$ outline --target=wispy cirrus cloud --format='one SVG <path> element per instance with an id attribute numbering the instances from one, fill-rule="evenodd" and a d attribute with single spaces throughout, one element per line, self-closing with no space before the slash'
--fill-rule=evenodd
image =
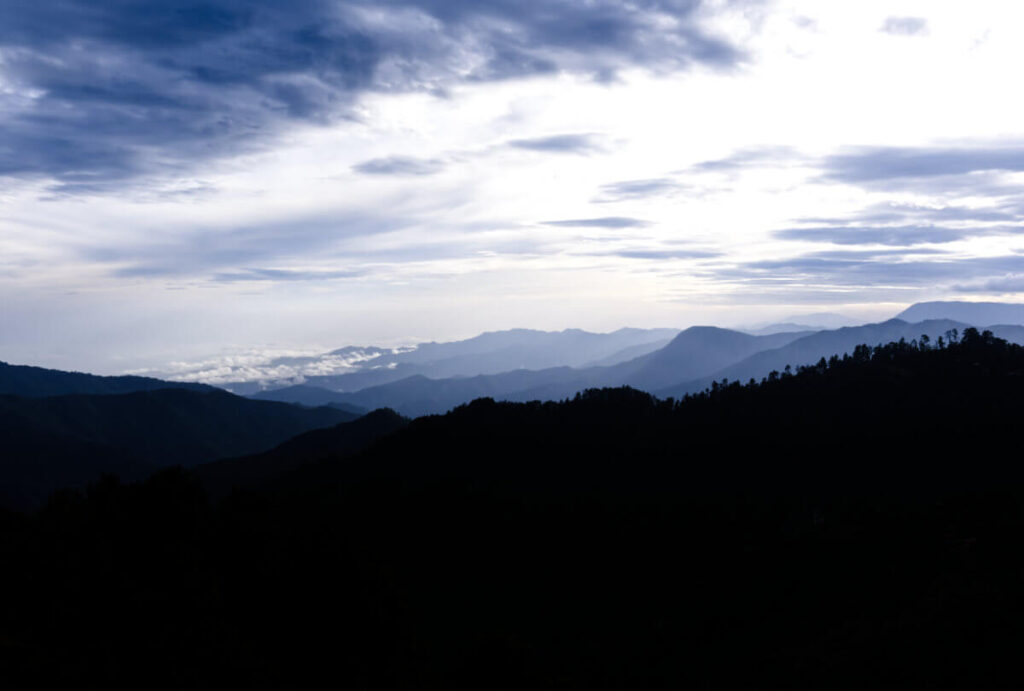
<path id="1" fill-rule="evenodd" d="M 640 219 L 628 217 L 598 217 L 600 218 L 571 219 L 542 222 L 543 225 L 559 227 L 576 228 L 608 228 L 612 229 L 629 228 L 638 228 L 650 226 L 650 222 Z"/>
<path id="2" fill-rule="evenodd" d="M 396 155 L 392 156 L 370 159 L 356 164 L 352 167 L 355 172 L 368 175 L 393 176 L 426 176 L 438 173 L 445 167 L 445 161 L 434 158 L 420 158 Z"/>
<path id="3" fill-rule="evenodd" d="M 912 251 L 887 254 L 854 252 L 850 253 L 832 251 L 825 253 L 809 253 L 786 258 L 746 262 L 717 272 L 717 279 L 733 281 L 750 286 L 788 286 L 795 290 L 828 286 L 847 288 L 888 286 L 896 289 L 917 288 L 923 286 L 934 288 L 946 284 L 951 288 L 967 279 L 984 280 L 1007 274 L 1024 273 L 1024 256 L 1017 253 L 983 257 L 962 257 L 954 254 Z"/>
<path id="4" fill-rule="evenodd" d="M 510 140 L 507 144 L 510 148 L 549 153 L 580 154 L 584 155 L 603 152 L 604 148 L 601 138 L 597 135 L 586 133 L 568 133 L 541 137 Z"/>
<path id="5" fill-rule="evenodd" d="M 825 157 L 820 161 L 824 180 L 859 185 L 898 185 L 914 181 L 927 180 L 931 184 L 938 184 L 936 178 L 994 172 L 1024 172 L 1024 147 L 1017 145 L 998 146 L 954 147 L 866 147 L 849 150 Z"/>
<path id="6" fill-rule="evenodd" d="M 841 245 L 854 245 L 877 244 L 892 246 L 911 246 L 925 244 L 938 244 L 955 242 L 971 237 L 990 235 L 1009 235 L 1024 234 L 1024 226 L 982 226 L 959 228 L 931 225 L 870 226 L 859 225 L 791 228 L 774 231 L 773 236 L 780 239 L 819 242 L 826 242 Z"/>
<path id="7" fill-rule="evenodd" d="M 671 177 L 659 177 L 646 179 L 626 180 L 602 185 L 597 196 L 593 201 L 601 203 L 634 200 L 662 196 L 671 196 L 687 188 Z"/>

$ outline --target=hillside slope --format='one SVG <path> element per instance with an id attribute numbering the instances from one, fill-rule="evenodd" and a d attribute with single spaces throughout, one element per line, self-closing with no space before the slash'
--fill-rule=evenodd
<path id="1" fill-rule="evenodd" d="M 17 593 L 0 612 L 0 660 L 7 680 L 60 681 L 71 670 L 77 682 L 105 686 L 170 669 L 175 687 L 199 688 L 212 678 L 253 688 L 312 688 L 325 677 L 352 688 L 555 689 L 723 688 L 728 689 L 996 689 L 1019 676 L 1019 651 L 1024 642 L 1024 471 L 1015 454 L 1024 397 L 1024 349 L 969 330 L 960 341 L 940 349 L 907 343 L 857 348 L 847 357 L 749 386 L 730 384 L 673 404 L 630 389 L 591 390 L 569 402 L 520 404 L 478 400 L 443 416 L 419 418 L 353 456 L 343 451 L 260 488 L 211 503 L 187 472 L 162 472 L 143 484 L 125 486 L 107 480 L 83 495 L 63 495 L 36 516 L 0 515 L 2 592 Z"/>
<path id="2" fill-rule="evenodd" d="M 166 381 L 147 377 L 129 376 L 102 376 L 84 373 L 55 370 L 31 366 L 14 365 L 0 362 L 0 394 L 33 397 L 41 397 L 71 394 L 119 394 L 173 388 L 185 389 L 195 391 L 212 391 L 216 388 L 203 384 Z"/>
<path id="3" fill-rule="evenodd" d="M 128 479 L 142 477 L 154 468 L 172 465 L 191 466 L 216 459 L 264 451 L 300 433 L 354 419 L 356 415 L 332 408 L 307 409 L 283 403 L 254 401 L 220 391 L 199 392 L 180 389 L 164 389 L 124 394 L 55 396 L 44 398 L 0 396 L 0 436 L 4 443 L 4 462 L 0 469 L 0 486 L 8 488 L 1 500 L 17 506 L 31 505 L 60 487 L 80 485 L 110 471 Z"/>

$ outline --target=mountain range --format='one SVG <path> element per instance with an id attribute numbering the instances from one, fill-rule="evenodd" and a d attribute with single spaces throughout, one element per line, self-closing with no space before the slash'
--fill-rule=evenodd
<path id="1" fill-rule="evenodd" d="M 591 389 L 566 401 L 517 403 L 480 399 L 441 415 L 406 420 L 389 410 L 301 434 L 267 451 L 185 469 L 166 469 L 139 483 L 103 478 L 82 492 L 60 492 L 35 513 L 0 512 L 0 591 L 10 594 L 0 612 L 0 667 L 10 688 L 60 687 L 68 682 L 115 689 L 163 674 L 156 686 L 204 688 L 212 684 L 260 689 L 314 688 L 327 677 L 341 685 L 367 689 L 1002 688 L 1019 675 L 1024 573 L 1024 471 L 1011 452 L 1019 436 L 1024 349 L 970 328 L 939 345 L 898 341 L 750 384 L 735 382 L 672 402 L 627 387 Z M 123 394 L 28 399 L 52 416 L 70 397 L 126 416 L 149 397 L 201 398 L 309 413 L 323 410 L 239 399 L 226 393 L 161 390 Z M 700 328 L 679 343 L 725 343 L 742 356 L 748 340 Z M 872 327 L 880 337 L 920 326 L 894 319 Z"/>
<path id="2" fill-rule="evenodd" d="M 418 375 L 352 392 L 317 392 L 319 399 L 364 408 L 390 407 L 409 417 L 441 413 L 481 396 L 510 401 L 561 400 L 588 388 L 626 385 L 664 397 L 677 397 L 702 390 L 715 381 L 761 379 L 772 371 L 814 363 L 821 359 L 850 352 L 859 344 L 876 344 L 903 339 L 909 341 L 925 335 L 934 340 L 953 330 L 962 331 L 969 324 L 948 320 L 930 320 L 914 323 L 893 319 L 882 323 L 814 332 L 780 333 L 760 336 L 714 327 L 692 327 L 681 332 L 663 348 L 634 359 L 611 366 L 573 368 L 563 367 L 534 370 L 521 369 L 498 374 L 436 379 Z M 998 336 L 1015 343 L 1024 343 L 1024 326 L 996 325 L 989 328 Z"/>
<path id="3" fill-rule="evenodd" d="M 880 323 L 826 330 L 754 334 L 708 326 L 694 326 L 682 331 L 625 329 L 604 335 L 570 329 L 559 332 L 520 330 L 487 333 L 466 341 L 424 344 L 407 351 L 350 347 L 332 351 L 339 357 L 381 363 L 361 372 L 308 377 L 306 383 L 256 392 L 248 399 L 205 384 L 174 382 L 135 376 L 109 377 L 0 363 L 0 434 L 7 458 L 0 480 L 0 502 L 13 506 L 34 506 L 56 488 L 81 486 L 106 471 L 133 479 L 170 464 L 190 466 L 249 457 L 252 467 L 275 467 L 272 459 L 250 460 L 303 433 L 337 435 L 339 449 L 359 446 L 343 438 L 372 439 L 363 429 L 392 430 L 397 420 L 441 413 L 481 397 L 507 401 L 564 400 L 591 388 L 628 386 L 666 398 L 701 392 L 715 382 L 760 380 L 771 373 L 851 352 L 857 346 L 928 337 L 933 341 L 996 316 L 1019 321 L 986 327 L 1011 343 L 1024 343 L 1021 306 L 986 303 L 925 303 L 908 308 L 903 315 L 955 314 L 964 319 L 889 320 Z M 384 408 L 394 411 L 351 427 L 344 427 L 369 411 Z M 330 387 L 376 381 L 374 385 L 341 392 Z"/>

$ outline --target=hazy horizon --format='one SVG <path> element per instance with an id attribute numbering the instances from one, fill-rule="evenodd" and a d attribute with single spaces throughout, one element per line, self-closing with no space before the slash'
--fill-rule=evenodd
<path id="1" fill-rule="evenodd" d="M 1022 95 L 1013 86 L 1024 49 L 1016 34 L 1024 9 L 1005 2 L 872 1 L 839 5 L 800 0 L 450 2 L 439 0 L 269 3 L 204 0 L 185 9 L 128 2 L 108 5 L 74 0 L 0 6 L 0 360 L 109 374 L 218 358 L 321 352 L 351 344 L 388 346 L 454 340 L 508 328 L 609 332 L 624 327 L 749 326 L 813 312 L 836 312 L 864 322 L 885 319 L 916 302 L 947 299 L 1019 301 L 1024 290 Z"/>

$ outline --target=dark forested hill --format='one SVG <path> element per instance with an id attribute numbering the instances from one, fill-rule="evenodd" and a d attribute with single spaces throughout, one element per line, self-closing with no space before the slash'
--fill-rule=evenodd
<path id="1" fill-rule="evenodd" d="M 399 430 L 408 424 L 408 420 L 388 409 L 380 409 L 353 420 L 340 423 L 333 427 L 313 430 L 299 435 L 262 454 L 220 460 L 203 464 L 194 469 L 207 491 L 220 496 L 235 487 L 257 487 L 276 480 L 308 464 L 327 459 L 337 463 L 346 457 L 363 450 L 379 439 Z"/>
<path id="2" fill-rule="evenodd" d="M 0 361 L 0 394 L 5 394 L 30 397 L 40 397 L 70 394 L 118 394 L 172 388 L 178 388 L 196 391 L 211 391 L 215 388 L 204 384 L 167 381 L 145 377 L 131 376 L 101 376 L 83 373 L 62 371 L 30 366 L 12 365 Z"/>
<path id="3" fill-rule="evenodd" d="M 136 486 L 105 480 L 84 493 L 61 493 L 35 516 L 0 515 L 0 592 L 15 593 L 0 611 L 0 660 L 5 680 L 123 686 L 154 677 L 173 687 L 309 688 L 325 677 L 342 686 L 371 689 L 717 689 L 1004 688 L 1016 686 L 1024 634 L 1024 474 L 1015 452 L 1024 404 L 1024 349 L 970 329 L 952 343 L 898 342 L 875 348 L 869 346 L 748 385 L 720 384 L 680 401 L 661 401 L 631 388 L 592 390 L 564 403 L 472 402 L 445 415 L 419 418 L 353 455 L 346 448 L 251 492 L 238 492 L 211 504 L 194 475 L 165 471 Z M 295 441 L 278 460 L 309 458 L 305 442 Z M 346 426 L 315 435 L 325 440 Z"/>
<path id="4" fill-rule="evenodd" d="M 190 466 L 211 460 L 267 450 L 296 434 L 354 419 L 357 415 L 328 407 L 308 409 L 281 403 L 248 400 L 219 390 L 193 391 L 181 389 L 163 389 L 116 395 L 74 395 L 39 398 L 0 396 L 0 434 L 4 447 L 4 462 L 0 468 L 0 502 L 6 505 L 32 505 L 56 489 L 96 479 L 103 472 L 115 472 L 127 478 L 142 478 L 154 468 L 177 464 Z"/>

